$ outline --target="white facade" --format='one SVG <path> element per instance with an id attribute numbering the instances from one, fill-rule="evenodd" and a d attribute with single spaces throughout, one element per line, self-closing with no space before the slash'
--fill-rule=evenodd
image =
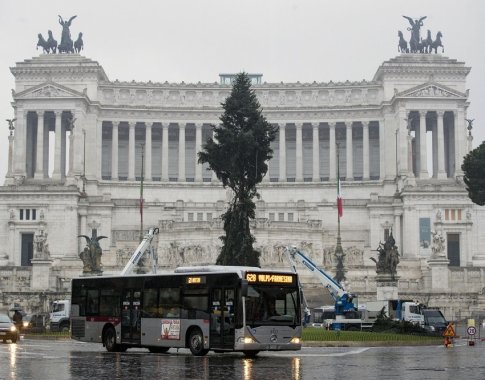
<path id="1" fill-rule="evenodd" d="M 439 55 L 404 54 L 383 63 L 371 81 L 336 83 L 264 83 L 253 85 L 268 121 L 279 126 L 267 175 L 259 188 L 261 198 L 257 203 L 257 217 L 252 227 L 264 266 L 288 268 L 281 258 L 281 248 L 290 243 L 306 250 L 315 261 L 332 272 L 335 266 L 333 255 L 337 232 L 336 188 L 338 147 L 344 202 L 341 232 L 349 287 L 365 299 L 375 297 L 375 264 L 369 259 L 391 229 L 402 257 L 398 269 L 400 293 L 445 307 L 449 318 L 479 310 L 479 293 L 485 287 L 484 212 L 470 201 L 462 181 L 461 160 L 472 147 L 465 121 L 468 102 L 466 77 L 470 70 L 464 63 Z M 85 244 L 77 235 L 89 235 L 92 227 L 99 224 L 98 233 L 109 238 L 102 240 L 104 272 L 120 271 L 138 241 L 140 230 L 139 204 L 142 145 L 145 153 L 144 227 L 159 226 L 161 231 L 157 245 L 161 269 L 188 263 L 214 263 L 222 230 L 220 217 L 230 196 L 210 170 L 197 163 L 197 152 L 212 133 L 210 125 L 218 123 L 222 111 L 220 104 L 230 93 L 231 85 L 213 83 L 195 84 L 112 82 L 98 63 L 76 54 L 44 55 L 19 63 L 11 69 L 17 84 L 12 98 L 17 122 L 5 185 L 0 190 L 0 269 L 29 267 L 29 236 L 41 230 L 47 231 L 52 264 L 50 269 L 51 289 L 58 289 L 83 270 L 79 255 Z M 431 229 L 444 236 L 448 261 L 437 270 L 431 259 Z M 432 279 L 432 273 L 447 274 L 447 281 Z M 304 280 L 311 289 L 314 280 L 306 274 Z M 73 130 L 70 119 L 75 118 Z"/>

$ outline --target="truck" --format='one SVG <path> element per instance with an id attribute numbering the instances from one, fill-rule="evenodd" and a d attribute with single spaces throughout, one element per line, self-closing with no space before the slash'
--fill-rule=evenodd
<path id="1" fill-rule="evenodd" d="M 374 321 L 382 310 L 385 314 L 385 315 L 395 321 L 406 321 L 423 326 L 424 324 L 424 317 L 422 313 L 422 305 L 419 303 L 412 300 L 400 299 L 393 299 L 395 300 L 375 301 L 370 301 L 365 303 L 365 307 L 367 311 L 367 318 Z"/>
<path id="2" fill-rule="evenodd" d="M 50 323 L 49 322 L 50 330 L 55 332 L 62 331 L 69 331 L 70 327 L 70 318 L 71 304 L 70 300 L 57 300 L 53 301 L 49 315 Z"/>
<path id="3" fill-rule="evenodd" d="M 359 327 L 362 328 L 362 320 L 359 313 L 357 299 L 354 294 L 347 292 L 342 285 L 338 282 L 330 275 L 320 268 L 307 257 L 304 252 L 293 246 L 286 246 L 283 252 L 293 271 L 297 274 L 297 263 L 301 264 L 309 270 L 321 283 L 329 292 L 335 302 L 334 306 L 335 318 L 328 327 L 335 330 L 356 329 Z M 305 309 L 308 310 L 308 305 L 304 304 Z"/>
<path id="4" fill-rule="evenodd" d="M 319 327 L 327 329 L 335 329 L 335 324 L 337 323 L 335 311 L 335 307 L 332 305 L 327 305 L 314 308 L 312 311 L 312 322 L 309 324 L 313 327 Z M 339 323 L 343 326 L 342 330 L 369 330 L 373 327 L 374 321 L 369 319 L 368 319 L 365 305 L 357 305 L 357 313 L 355 318 L 346 318 Z"/>

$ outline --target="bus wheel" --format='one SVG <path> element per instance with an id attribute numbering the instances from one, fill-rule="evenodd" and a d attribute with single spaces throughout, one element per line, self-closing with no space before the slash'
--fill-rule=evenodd
<path id="1" fill-rule="evenodd" d="M 203 356 L 207 354 L 209 350 L 205 349 L 204 350 L 203 341 L 203 336 L 201 330 L 197 328 L 195 328 L 191 330 L 189 337 L 189 347 L 192 354 L 196 356 Z"/>
<path id="2" fill-rule="evenodd" d="M 244 354 L 246 358 L 255 358 L 259 352 L 260 351 L 254 350 L 250 350 L 252 351 L 243 351 L 243 355 Z"/>
<path id="3" fill-rule="evenodd" d="M 116 334 L 114 328 L 110 327 L 105 331 L 104 337 L 104 341 L 103 342 L 105 347 L 108 352 L 116 352 L 119 350 L 119 346 L 116 343 Z"/>
<path id="4" fill-rule="evenodd" d="M 167 353 L 170 347 L 148 347 L 149 352 L 154 353 Z"/>
<path id="5" fill-rule="evenodd" d="M 61 332 L 69 332 L 70 328 L 69 329 L 69 325 L 65 324 L 61 326 L 60 329 Z"/>

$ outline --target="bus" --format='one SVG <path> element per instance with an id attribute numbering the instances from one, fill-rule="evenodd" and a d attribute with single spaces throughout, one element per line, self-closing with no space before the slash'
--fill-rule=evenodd
<path id="1" fill-rule="evenodd" d="M 128 276 L 108 276 L 76 278 L 72 280 L 71 307 L 71 338 L 81 341 L 101 343 L 109 352 L 122 352 L 131 347 L 143 347 L 154 353 L 165 353 L 171 348 L 189 348 L 193 355 L 203 356 L 210 350 L 217 352 L 238 351 L 249 357 L 254 356 L 260 351 L 301 350 L 301 295 L 297 274 L 290 272 L 269 271 L 253 267 L 205 266 L 201 267 L 182 267 L 169 274 L 148 274 Z"/>

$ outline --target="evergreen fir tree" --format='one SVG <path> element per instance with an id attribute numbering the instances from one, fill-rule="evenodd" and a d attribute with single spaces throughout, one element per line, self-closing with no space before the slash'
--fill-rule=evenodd
<path id="1" fill-rule="evenodd" d="M 485 205 L 485 142 L 482 142 L 482 144 L 468 153 L 465 157 L 462 165 L 462 169 L 464 173 L 464 179 L 470 199 L 476 204 L 481 206 Z"/>
<path id="2" fill-rule="evenodd" d="M 223 243 L 222 250 L 215 264 L 222 265 L 239 265 L 260 266 L 259 261 L 260 253 L 253 249 L 254 237 L 250 231 L 250 220 L 255 218 L 255 204 L 252 198 L 259 197 L 256 186 L 261 182 L 268 169 L 267 161 L 272 158 L 272 150 L 269 145 L 275 138 L 277 128 L 268 123 L 263 114 L 255 93 L 251 88 L 251 82 L 246 72 L 236 75 L 231 93 L 222 105 L 224 112 L 220 117 L 221 125 L 213 126 L 214 138 L 209 138 L 199 155 L 198 163 L 209 163 L 209 169 L 214 171 L 224 187 L 229 187 L 233 193 L 233 197 L 226 212 L 222 216 L 225 235 L 220 237 Z"/>

